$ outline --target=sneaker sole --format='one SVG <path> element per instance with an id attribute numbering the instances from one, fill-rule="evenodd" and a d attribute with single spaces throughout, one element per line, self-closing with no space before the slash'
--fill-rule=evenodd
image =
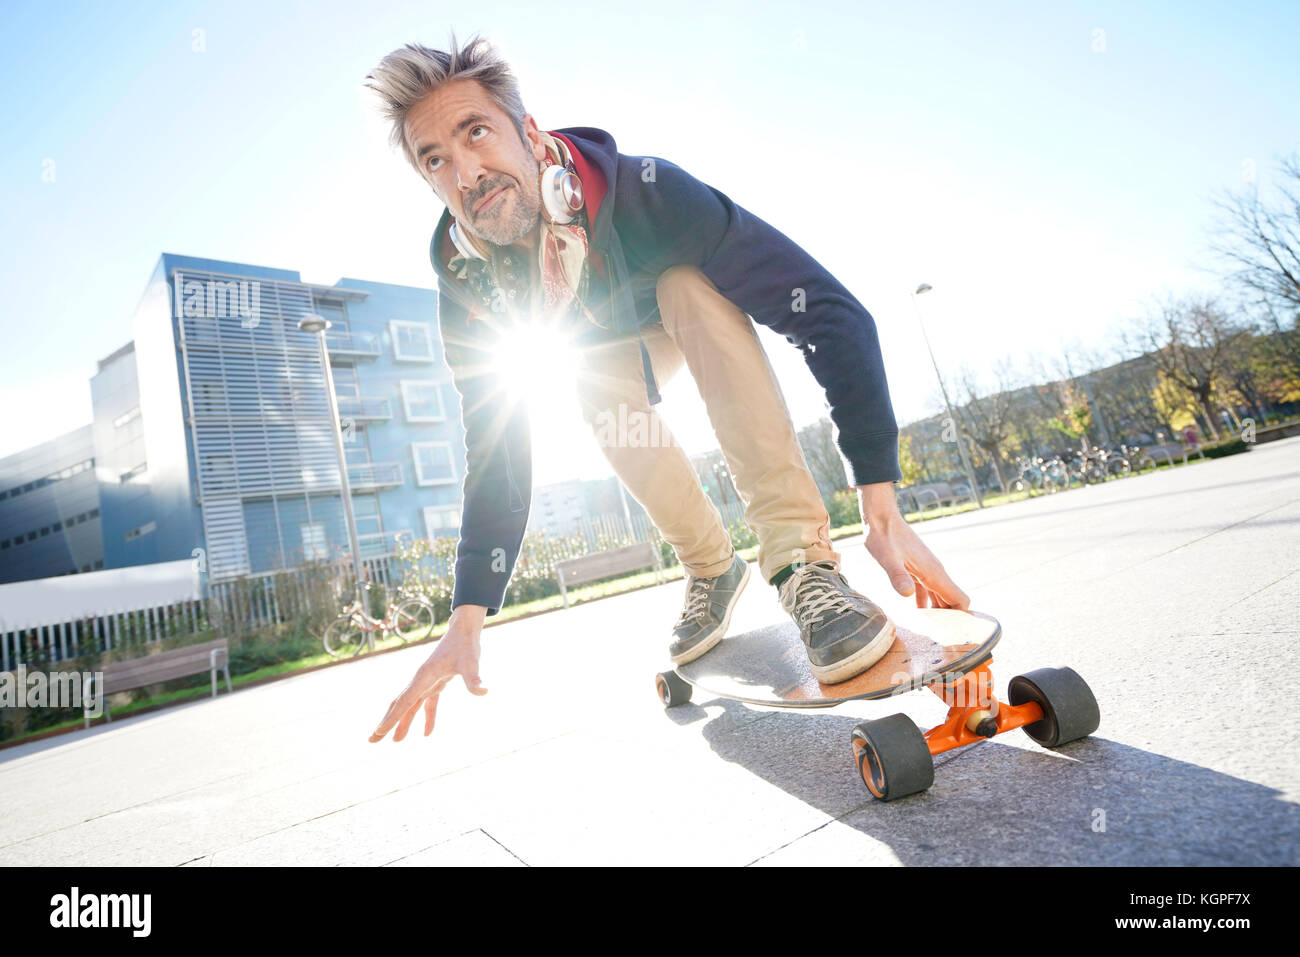
<path id="1" fill-rule="evenodd" d="M 724 618 L 716 631 L 710 636 L 688 651 L 677 657 L 670 657 L 674 666 L 688 663 L 700 657 L 715 647 L 725 636 L 732 614 L 749 579 L 751 571 L 746 561 L 744 572 L 740 581 L 727 608 Z"/>
<path id="2" fill-rule="evenodd" d="M 818 666 L 809 661 L 809 667 L 814 677 L 823 684 L 836 684 L 847 680 L 867 670 L 883 658 L 893 643 L 895 635 L 894 623 L 888 620 L 886 625 L 871 642 L 844 660 L 831 665 Z"/>

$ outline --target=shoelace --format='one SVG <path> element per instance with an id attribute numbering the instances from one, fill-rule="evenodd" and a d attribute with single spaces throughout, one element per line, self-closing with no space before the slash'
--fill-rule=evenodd
<path id="1" fill-rule="evenodd" d="M 704 613 L 706 608 L 712 585 L 717 579 L 693 578 L 689 587 L 686 604 L 678 623 L 684 623 Z"/>
<path id="2" fill-rule="evenodd" d="M 807 625 L 818 624 L 826 614 L 832 611 L 858 611 L 851 598 L 837 590 L 832 582 L 814 570 L 814 565 L 804 565 L 794 572 L 790 586 L 794 598 L 793 607 Z"/>

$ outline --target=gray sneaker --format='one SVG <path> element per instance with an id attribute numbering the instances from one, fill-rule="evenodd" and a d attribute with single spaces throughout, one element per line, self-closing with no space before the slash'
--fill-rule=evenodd
<path id="1" fill-rule="evenodd" d="M 740 594 L 750 577 L 750 569 L 747 563 L 736 554 L 731 565 L 722 575 L 712 578 L 688 577 L 684 609 L 673 630 L 674 639 L 668 648 L 673 665 L 682 664 L 700 657 L 720 642 L 726 633 L 731 616 Z"/>
<path id="2" fill-rule="evenodd" d="M 818 681 L 828 684 L 844 681 L 868 669 L 883 657 L 893 643 L 895 627 L 880 607 L 852 589 L 833 563 L 795 565 L 795 571 L 782 583 L 779 592 L 782 605 L 800 627 L 801 637 L 806 647 L 811 671 Z"/>

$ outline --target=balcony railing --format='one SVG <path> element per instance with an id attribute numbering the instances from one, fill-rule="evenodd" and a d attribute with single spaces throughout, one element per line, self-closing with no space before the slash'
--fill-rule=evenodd
<path id="1" fill-rule="evenodd" d="M 338 397 L 339 414 L 341 418 L 350 418 L 356 421 L 384 421 L 392 418 L 392 411 L 390 401 L 386 398 L 364 396 L 359 398 L 353 397 Z"/>
<path id="2" fill-rule="evenodd" d="M 348 482 L 353 491 L 371 490 L 401 486 L 403 482 L 402 463 L 394 462 L 353 464 L 348 466 Z"/>
<path id="3" fill-rule="evenodd" d="M 402 530 L 373 533 L 358 534 L 358 543 L 363 559 L 381 558 L 393 554 L 397 546 L 397 537 L 401 535 L 408 544 L 411 539 L 411 530 Z"/>
<path id="4" fill-rule="evenodd" d="M 380 346 L 378 337 L 374 335 L 344 331 L 326 332 L 326 347 L 331 356 L 351 358 L 374 359 L 380 355 Z"/>

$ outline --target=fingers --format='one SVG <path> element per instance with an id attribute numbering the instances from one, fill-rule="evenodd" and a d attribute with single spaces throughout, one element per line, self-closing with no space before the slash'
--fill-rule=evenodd
<path id="1" fill-rule="evenodd" d="M 931 576 L 927 581 L 927 585 L 932 595 L 937 596 L 941 602 L 940 607 L 968 610 L 970 601 L 968 595 L 953 582 L 941 565 L 936 562 L 936 568 L 931 572 Z"/>
<path id="2" fill-rule="evenodd" d="M 374 743 L 383 739 L 396 721 L 399 713 L 398 709 L 404 699 L 400 697 L 392 702 L 388 710 L 376 729 L 369 738 L 370 743 Z"/>
<path id="3" fill-rule="evenodd" d="M 437 695 L 425 699 L 425 708 L 426 718 L 424 735 L 427 737 L 433 731 L 436 716 L 437 704 L 439 699 Z"/>
<path id="4" fill-rule="evenodd" d="M 416 715 L 418 710 L 418 703 L 411 706 L 403 713 L 394 733 L 393 739 L 394 743 L 400 742 L 405 738 L 410 726 Z"/>
<path id="5" fill-rule="evenodd" d="M 463 674 L 463 679 L 466 687 L 472 694 L 479 695 L 485 695 L 488 689 L 482 685 L 480 678 L 476 671 Z"/>

